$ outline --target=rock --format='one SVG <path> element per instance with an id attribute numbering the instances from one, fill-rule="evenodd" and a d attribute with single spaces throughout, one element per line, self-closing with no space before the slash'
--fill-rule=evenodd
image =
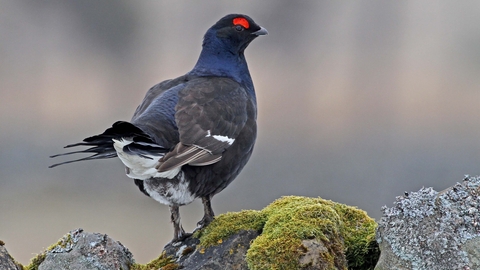
<path id="1" fill-rule="evenodd" d="M 323 242 L 315 239 L 310 240 L 303 240 L 302 243 L 303 254 L 299 258 L 299 265 L 302 266 L 302 269 L 314 270 L 315 269 L 328 269 L 329 265 L 324 260 L 325 256 L 329 256 L 329 251 Z M 341 256 L 343 261 L 343 257 L 345 256 Z"/>
<path id="2" fill-rule="evenodd" d="M 129 269 L 134 263 L 132 255 L 120 242 L 115 241 L 105 234 L 93 233 L 86 233 L 81 229 L 77 229 L 64 236 L 56 245 L 52 246 L 40 256 L 38 267 L 39 270 L 68 269 L 74 269 L 78 270 L 89 269 L 108 270 Z"/>
<path id="3" fill-rule="evenodd" d="M 405 196 L 398 197 L 392 208 L 383 208 L 383 216 L 377 230 L 377 240 L 380 245 L 381 255 L 375 270 L 400 269 L 438 270 L 451 269 L 480 269 L 480 177 L 466 177 L 463 181 L 441 192 L 437 192 L 431 188 L 423 188 L 417 192 L 405 193 Z"/>
<path id="4" fill-rule="evenodd" d="M 278 199 L 262 210 L 246 210 L 235 213 L 228 213 L 217 216 L 213 222 L 203 229 L 181 242 L 167 245 L 160 256 L 146 265 L 135 264 L 129 251 L 122 245 L 104 234 L 87 233 L 80 229 L 71 232 L 34 259 L 27 269 L 82 269 L 165 270 L 182 269 L 201 270 L 232 269 L 238 270 L 247 269 L 320 269 L 363 270 L 372 269 L 377 261 L 379 252 L 375 237 L 376 223 L 363 210 L 319 198 L 289 196 Z"/>
<path id="5" fill-rule="evenodd" d="M 311 198 L 295 196 L 288 196 L 279 199 L 260 211 L 247 210 L 236 213 L 229 213 L 218 216 L 209 226 L 195 235 L 200 238 L 200 243 L 195 247 L 200 253 L 193 253 L 189 259 L 185 259 L 184 262 L 199 262 L 201 250 L 213 257 L 228 252 L 239 253 L 232 257 L 238 259 L 245 258 L 248 268 L 243 263 L 230 265 L 238 265 L 239 269 L 348 269 L 356 270 L 365 269 L 372 269 L 377 261 L 379 253 L 375 240 L 375 233 L 376 223 L 361 210 L 319 198 Z M 197 269 L 223 269 L 206 267 Z M 232 249 L 236 246 L 243 248 Z M 256 232 L 258 236 L 254 234 L 248 232 Z M 177 262 L 182 265 L 182 261 Z"/>
<path id="6" fill-rule="evenodd" d="M 222 270 L 227 269 L 244 270 L 248 270 L 247 263 L 245 260 L 245 256 L 252 240 L 256 238 L 259 234 L 257 231 L 249 230 L 242 230 L 223 241 L 217 245 L 206 248 L 200 246 L 197 248 L 200 241 L 197 239 L 192 237 L 188 239 L 180 244 L 174 245 L 169 244 L 165 248 L 166 254 L 173 257 L 176 263 L 184 269 L 195 270 Z"/>
<path id="7" fill-rule="evenodd" d="M 4 245 L 3 241 L 0 241 L 0 269 L 5 270 L 20 270 L 22 269 L 21 266 L 17 265 L 17 264 L 14 260 L 10 255 Z"/>

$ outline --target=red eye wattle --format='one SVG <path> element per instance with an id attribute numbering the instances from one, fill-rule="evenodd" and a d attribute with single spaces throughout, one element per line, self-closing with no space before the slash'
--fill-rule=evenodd
<path id="1" fill-rule="evenodd" d="M 238 18 L 233 19 L 233 24 L 236 25 L 240 25 L 244 27 L 246 29 L 250 28 L 249 27 L 249 23 L 245 18 L 241 17 L 236 17 Z"/>

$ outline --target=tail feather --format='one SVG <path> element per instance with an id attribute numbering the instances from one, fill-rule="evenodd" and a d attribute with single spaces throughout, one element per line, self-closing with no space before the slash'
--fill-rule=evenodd
<path id="1" fill-rule="evenodd" d="M 133 155 L 139 155 L 144 156 L 153 155 L 157 156 L 159 155 L 163 156 L 169 150 L 160 146 L 151 144 L 147 145 L 146 145 L 139 143 L 133 142 L 129 144 L 125 146 L 124 145 L 123 151 L 128 154 Z"/>
<path id="2" fill-rule="evenodd" d="M 97 146 L 93 147 L 83 150 L 68 152 L 59 154 L 51 155 L 50 158 L 54 158 L 56 157 L 63 156 L 80 153 L 99 153 L 108 152 L 108 150 L 112 150 L 108 148 L 110 147 L 102 146 Z M 63 147 L 65 148 L 74 147 L 72 146 L 74 145 L 70 146 L 71 145 Z M 78 144 L 74 146 L 82 145 L 84 144 Z"/>
<path id="3" fill-rule="evenodd" d="M 51 168 L 62 165 L 80 161 L 112 158 L 117 157 L 117 153 L 113 145 L 113 139 L 128 138 L 133 138 L 136 143 L 129 146 L 132 153 L 140 153 L 149 154 L 159 152 L 165 153 L 167 150 L 154 144 L 150 137 L 137 127 L 129 122 L 119 121 L 112 125 L 112 127 L 107 129 L 104 133 L 86 138 L 82 142 L 68 145 L 63 148 L 68 148 L 80 146 L 94 146 L 87 149 L 63 153 L 50 156 L 52 158 L 81 153 L 95 153 L 92 155 L 87 157 L 54 164 L 48 167 Z"/>
<path id="4" fill-rule="evenodd" d="M 61 165 L 72 163 L 80 161 L 91 160 L 99 159 L 103 159 L 117 157 L 117 153 L 114 151 L 110 153 L 98 153 L 88 157 L 72 160 L 67 161 L 59 163 L 54 164 L 50 166 L 49 167 L 49 168 L 53 168 L 58 166 Z M 52 156 L 51 157 L 66 155 L 76 153 L 80 153 L 85 152 L 87 151 L 78 151 L 74 152 L 68 153 Z"/>

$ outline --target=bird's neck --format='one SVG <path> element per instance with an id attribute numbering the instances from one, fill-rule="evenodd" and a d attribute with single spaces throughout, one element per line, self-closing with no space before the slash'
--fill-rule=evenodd
<path id="1" fill-rule="evenodd" d="M 197 76 L 214 76 L 229 77 L 233 79 L 244 86 L 251 95 L 255 98 L 255 94 L 253 84 L 243 52 L 237 53 L 233 53 L 224 47 L 226 46 L 220 42 L 222 41 L 218 41 L 214 43 L 209 42 L 208 46 L 204 45 L 198 60 L 195 66 L 189 74 Z"/>

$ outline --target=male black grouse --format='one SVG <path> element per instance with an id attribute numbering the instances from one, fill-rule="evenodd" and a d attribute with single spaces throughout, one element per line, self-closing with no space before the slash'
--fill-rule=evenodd
<path id="1" fill-rule="evenodd" d="M 91 146 L 87 149 L 51 156 L 53 157 L 77 153 L 95 153 L 91 156 L 56 164 L 51 167 L 78 161 L 119 157 L 126 167 L 127 176 L 134 179 L 135 183 L 143 193 L 161 203 L 169 206 L 174 227 L 174 237 L 172 242 L 180 241 L 191 234 L 185 233 L 180 221 L 179 206 L 189 204 L 196 198 L 201 197 L 204 207 L 204 216 L 198 223 L 197 229 L 207 225 L 215 218 L 211 204 L 211 198 L 231 183 L 240 172 L 250 158 L 256 138 L 256 125 L 257 109 L 255 92 L 243 51 L 258 35 L 267 35 L 266 29 L 256 24 L 248 15 L 232 14 L 222 18 L 207 31 L 204 37 L 202 50 L 196 65 L 189 73 L 174 79 L 164 81 L 152 87 L 136 110 L 130 122 L 120 121 L 115 123 L 102 134 L 86 138 L 83 142 L 65 146 L 67 148 L 77 146 Z"/>

